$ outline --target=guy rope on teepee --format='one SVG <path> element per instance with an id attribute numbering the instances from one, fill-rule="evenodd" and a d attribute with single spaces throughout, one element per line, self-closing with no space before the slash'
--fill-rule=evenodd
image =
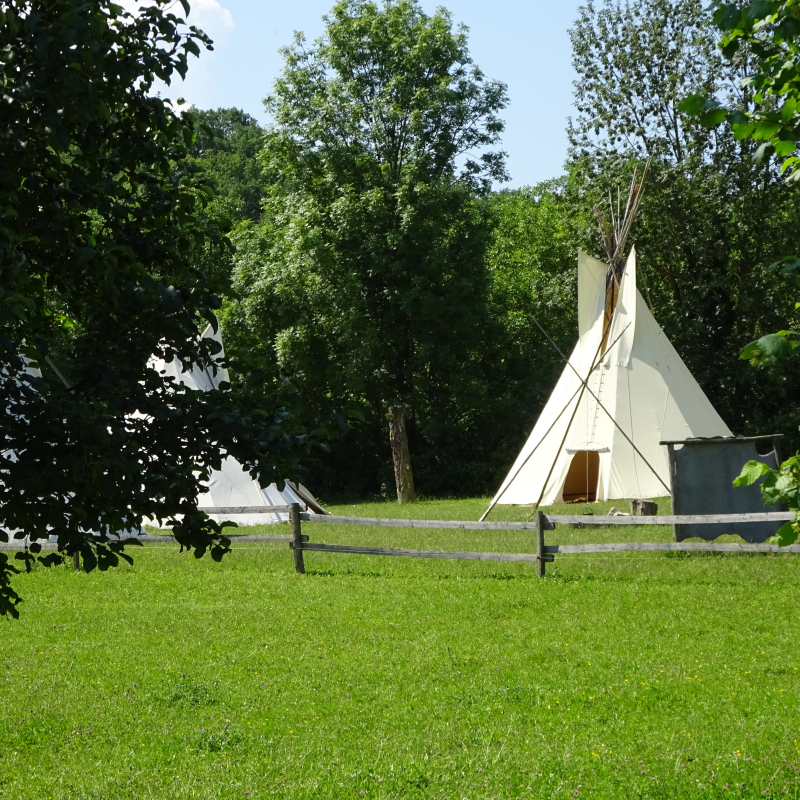
<path id="1" fill-rule="evenodd" d="M 526 443 L 482 519 L 498 504 L 541 506 L 555 503 L 666 496 L 670 494 L 668 459 L 660 440 L 732 435 L 654 319 L 637 286 L 635 248 L 624 258 L 626 243 L 640 208 L 649 161 L 638 178 L 636 170 L 625 200 L 620 192 L 615 204 L 609 194 L 610 220 L 605 222 L 598 208 L 594 209 L 607 264 L 578 251 L 578 341 L 569 358 L 559 351 L 567 364 Z"/>

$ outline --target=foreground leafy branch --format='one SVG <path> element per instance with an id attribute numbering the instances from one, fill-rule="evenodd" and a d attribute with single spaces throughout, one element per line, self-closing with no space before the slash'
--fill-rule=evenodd
<path id="1" fill-rule="evenodd" d="M 743 64 L 747 72 L 741 83 L 741 99 L 753 100 L 754 108 L 748 108 L 741 102 L 724 107 L 716 97 L 699 94 L 690 95 L 679 105 L 682 110 L 696 117 L 704 127 L 714 128 L 727 121 L 731 125 L 737 140 L 750 139 L 761 143 L 753 156 L 756 161 L 763 161 L 774 156 L 784 159 L 781 170 L 790 170 L 789 180 L 800 179 L 800 158 L 794 154 L 800 141 L 800 8 L 796 0 L 773 1 L 755 0 L 732 2 L 714 0 L 710 7 L 713 11 L 713 21 L 721 34 L 720 49 L 730 61 Z"/>
<path id="2" fill-rule="evenodd" d="M 180 167 L 196 137 L 193 118 L 151 93 L 155 82 L 186 75 L 189 56 L 211 47 L 209 38 L 170 12 L 171 2 L 156 0 L 132 16 L 110 0 L 8 0 L 0 11 L 0 66 L 3 83 L 0 140 L 0 542 L 29 535 L 33 543 L 15 564 L 0 553 L 0 613 L 17 617 L 20 598 L 11 586 L 12 574 L 36 560 L 48 567 L 60 559 L 56 554 L 40 557 L 38 539 L 55 534 L 60 554 L 80 553 L 87 569 L 105 569 L 129 558 L 115 533 L 140 526 L 144 518 L 168 521 L 182 547 L 220 559 L 229 548 L 221 528 L 197 510 L 197 496 L 206 475 L 231 453 L 266 484 L 296 475 L 314 441 L 302 431 L 291 390 L 276 374 L 243 374 L 237 389 L 203 393 L 177 386 L 147 366 L 151 354 L 214 370 L 215 343 L 198 335 L 201 326 L 216 325 L 217 288 L 192 262 L 192 253 L 208 241 L 231 246 L 202 212 L 214 192 Z"/>
<path id="3" fill-rule="evenodd" d="M 795 520 L 784 523 L 771 540 L 782 546 L 787 546 L 795 543 L 800 535 L 800 455 L 795 455 L 782 463 L 780 469 L 774 471 L 766 464 L 753 460 L 746 463 L 740 475 L 733 483 L 737 486 L 748 486 L 765 476 L 761 489 L 765 505 L 771 506 L 785 503 L 795 514 Z"/>

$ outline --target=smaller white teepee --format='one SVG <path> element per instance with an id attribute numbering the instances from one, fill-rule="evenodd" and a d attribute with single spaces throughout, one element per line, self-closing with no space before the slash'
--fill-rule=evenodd
<path id="1" fill-rule="evenodd" d="M 309 490 L 302 485 L 287 481 L 283 491 L 279 491 L 275 482 L 263 488 L 239 463 L 233 456 L 227 456 L 223 461 L 221 470 L 213 470 L 209 477 L 207 490 L 198 496 L 198 506 L 205 507 L 280 506 L 297 503 L 315 513 L 328 514 L 319 504 Z M 184 370 L 177 358 L 168 363 L 154 356 L 147 365 L 161 374 L 174 379 L 188 388 L 206 391 L 218 389 L 221 382 L 229 382 L 229 372 L 219 365 L 215 371 L 194 366 L 189 370 Z M 219 515 L 211 513 L 210 518 L 218 522 L 232 521 L 241 526 L 276 523 L 289 521 L 289 515 L 285 513 L 231 514 Z M 210 324 L 202 333 L 202 338 L 212 338 L 223 348 L 220 330 L 214 331 Z M 214 360 L 221 362 L 224 358 L 224 349 L 220 349 Z"/>

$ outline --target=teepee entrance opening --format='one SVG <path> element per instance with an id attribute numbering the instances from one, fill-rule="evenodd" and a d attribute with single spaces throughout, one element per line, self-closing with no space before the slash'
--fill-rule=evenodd
<path id="1" fill-rule="evenodd" d="M 596 501 L 599 472 L 599 453 L 595 451 L 587 451 L 576 451 L 572 458 L 568 472 L 566 477 L 562 494 L 565 503 L 591 502 Z"/>

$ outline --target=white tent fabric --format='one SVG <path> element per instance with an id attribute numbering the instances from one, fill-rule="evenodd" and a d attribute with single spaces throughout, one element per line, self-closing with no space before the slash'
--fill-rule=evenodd
<path id="1" fill-rule="evenodd" d="M 221 470 L 213 470 L 207 483 L 208 489 L 198 497 L 198 506 L 203 507 L 279 506 L 296 503 L 317 513 L 327 514 L 314 497 L 302 484 L 296 485 L 287 481 L 283 491 L 279 491 L 275 482 L 264 488 L 239 464 L 233 456 L 227 456 L 223 461 Z M 171 377 L 189 388 L 207 391 L 218 389 L 222 381 L 229 381 L 228 371 L 218 366 L 216 370 L 196 367 L 185 371 L 177 358 L 168 363 L 153 356 L 148 364 L 150 368 Z M 286 522 L 290 519 L 288 513 L 258 514 L 231 514 L 219 515 L 211 513 L 210 518 L 218 522 L 232 521 L 241 526 Z M 203 338 L 213 338 L 223 347 L 220 330 L 214 331 L 209 324 L 202 334 Z M 224 359 L 224 348 L 215 357 L 216 362 Z"/>
<path id="2" fill-rule="evenodd" d="M 208 484 L 208 491 L 198 497 L 198 504 L 203 507 L 262 506 L 280 506 L 298 502 L 303 508 L 315 505 L 309 502 L 308 491 L 287 482 L 283 491 L 279 491 L 275 482 L 264 488 L 246 472 L 235 458 L 228 456 L 223 462 L 221 471 L 212 471 Z M 272 514 L 234 514 L 220 515 L 209 513 L 210 518 L 220 522 L 227 520 L 235 521 L 239 525 L 270 524 L 289 521 L 289 514 L 281 512 Z M 320 509 L 317 513 L 327 513 Z"/>
<path id="3" fill-rule="evenodd" d="M 194 364 L 190 370 L 185 370 L 177 358 L 168 363 L 154 356 L 150 359 L 148 366 L 166 377 L 171 377 L 186 387 L 197 390 L 208 391 L 218 389 L 221 382 L 230 382 L 228 371 L 218 364 L 224 359 L 224 349 L 219 326 L 215 332 L 209 324 L 202 333 L 200 338 L 209 338 L 214 340 L 222 347 L 213 360 L 218 363 L 215 370 L 209 368 L 203 369 Z"/>
<path id="4" fill-rule="evenodd" d="M 651 314 L 637 288 L 635 250 L 631 251 L 625 268 L 605 352 L 594 369 L 590 370 L 604 333 L 605 282 L 608 266 L 580 251 L 578 259 L 578 296 L 579 340 L 568 360 L 668 487 L 670 483 L 667 450 L 659 441 L 732 435 Z M 581 381 L 567 365 L 530 436 L 495 497 L 496 504 L 534 505 L 542 495 L 542 506 L 565 502 L 565 482 L 579 470 L 587 475 L 582 481 L 589 499 L 604 500 L 666 496 L 666 489 L 587 390 L 581 393 Z M 542 494 L 544 481 L 553 465 L 552 473 Z"/>

